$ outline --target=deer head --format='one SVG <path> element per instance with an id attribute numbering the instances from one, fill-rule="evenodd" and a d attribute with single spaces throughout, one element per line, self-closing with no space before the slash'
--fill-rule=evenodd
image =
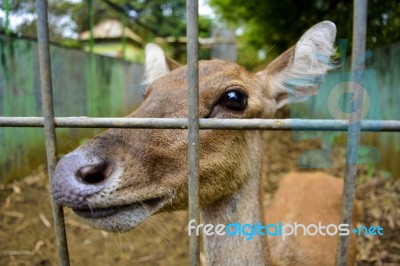
<path id="1" fill-rule="evenodd" d="M 87 222 L 93 226 L 110 231 L 124 231 L 135 227 L 148 217 L 159 212 L 183 209 L 187 208 L 188 194 L 187 130 L 129 129 L 110 129 L 97 136 L 88 143 L 63 157 L 57 165 L 52 185 L 52 194 L 55 201 L 59 204 L 70 207 Z M 307 31 L 295 45 L 276 59 L 264 70 L 253 74 L 235 63 L 219 60 L 199 61 L 199 90 L 200 95 L 199 114 L 201 118 L 213 119 L 222 118 L 271 118 L 275 111 L 285 105 L 289 99 L 299 101 L 315 93 L 322 76 L 331 68 L 329 59 L 334 50 L 333 45 L 337 29 L 333 23 L 326 21 L 318 24 Z M 234 195 L 249 179 L 257 178 L 261 155 L 260 146 L 261 138 L 258 131 L 221 130 L 200 130 L 200 189 L 199 194 L 201 207 L 206 208 L 219 200 Z M 186 118 L 188 113 L 187 87 L 187 66 L 181 66 L 166 58 L 162 50 L 156 45 L 150 44 L 146 47 L 146 81 L 148 85 L 143 103 L 128 117 L 155 118 Z"/>

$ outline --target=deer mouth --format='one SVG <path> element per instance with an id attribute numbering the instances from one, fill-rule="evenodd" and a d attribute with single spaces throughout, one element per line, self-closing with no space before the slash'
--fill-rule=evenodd
<path id="1" fill-rule="evenodd" d="M 120 211 L 122 211 L 129 208 L 130 206 L 131 205 L 127 205 L 125 206 L 121 206 L 105 208 L 96 208 L 98 209 L 93 208 L 73 209 L 74 212 L 78 215 L 84 218 L 102 218 L 110 216 Z"/>
<path id="2" fill-rule="evenodd" d="M 101 208 L 88 207 L 82 208 L 72 208 L 73 211 L 93 226 L 98 228 L 110 231 L 126 231 L 136 226 L 148 217 L 155 213 L 164 206 L 167 201 L 168 201 L 166 197 L 159 197 L 124 205 Z"/>

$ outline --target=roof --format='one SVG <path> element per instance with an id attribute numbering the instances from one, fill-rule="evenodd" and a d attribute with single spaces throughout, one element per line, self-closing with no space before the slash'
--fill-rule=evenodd
<path id="1" fill-rule="evenodd" d="M 122 23 L 117 20 L 105 20 L 95 26 L 93 30 L 94 39 L 101 39 L 105 40 L 107 39 L 111 39 L 115 40 L 123 37 L 124 33 L 127 38 L 130 39 L 136 43 L 141 44 L 143 43 L 143 39 L 138 35 L 125 26 L 124 30 Z M 86 41 L 90 39 L 90 31 L 85 31 L 80 34 L 79 39 L 82 41 Z"/>

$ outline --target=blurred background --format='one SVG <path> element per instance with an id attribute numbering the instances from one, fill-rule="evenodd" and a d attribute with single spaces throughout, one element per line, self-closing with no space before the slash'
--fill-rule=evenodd
<path id="1" fill-rule="evenodd" d="M 184 63 L 185 51 L 186 21 L 185 0 L 138 0 L 134 1 L 114 0 L 49 0 L 50 24 L 50 38 L 53 43 L 66 47 L 73 47 L 88 51 L 90 47 L 90 28 L 94 27 L 94 53 L 105 54 L 140 62 L 144 59 L 140 49 L 144 43 L 151 41 L 168 44 L 164 48 L 169 48 L 172 56 Z M 330 20 L 338 24 L 338 38 L 351 40 L 352 32 L 352 2 L 343 0 L 273 1 L 216 0 L 200 0 L 200 18 L 199 22 L 200 38 L 211 38 L 213 29 L 220 28 L 229 28 L 234 30 L 238 44 L 238 63 L 254 67 L 273 58 L 295 43 L 301 34 L 309 27 L 323 20 Z M 400 13 L 398 0 L 383 1 L 371 0 L 368 3 L 368 26 L 367 47 L 371 49 L 391 44 L 400 39 Z M 36 38 L 36 28 L 35 0 L 1 0 L 0 27 L 2 34 L 20 38 Z M 202 47 L 201 57 L 206 59 L 210 57 L 205 48 L 206 42 Z"/>

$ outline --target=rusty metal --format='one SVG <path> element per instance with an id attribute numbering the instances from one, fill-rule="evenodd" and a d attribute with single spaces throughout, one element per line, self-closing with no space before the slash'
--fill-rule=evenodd
<path id="1" fill-rule="evenodd" d="M 347 142 L 346 169 L 344 181 L 344 185 L 342 203 L 342 211 L 341 224 L 352 224 L 353 202 L 355 195 L 358 153 L 361 127 L 362 92 L 363 90 L 355 90 L 352 97 L 351 108 L 353 111 L 350 115 Z M 364 61 L 359 59 L 365 54 L 366 44 L 367 18 L 367 14 L 368 0 L 354 0 L 353 25 L 352 61 L 351 72 L 351 80 L 356 84 L 363 84 Z M 336 266 L 347 265 L 348 250 L 350 235 L 341 235 L 339 238 L 336 254 Z"/>
<path id="2" fill-rule="evenodd" d="M 48 28 L 47 0 L 37 0 L 36 5 L 38 17 L 37 25 L 38 39 L 38 44 L 39 66 L 42 100 L 42 106 L 44 118 L 44 126 L 46 141 L 46 149 L 48 173 L 50 183 L 53 176 L 55 167 L 57 162 L 57 153 L 55 127 L 52 87 L 51 74 L 51 67 L 49 43 Z M 69 265 L 69 258 L 67 242 L 65 229 L 63 208 L 52 201 L 52 206 L 57 243 L 60 265 Z"/>

